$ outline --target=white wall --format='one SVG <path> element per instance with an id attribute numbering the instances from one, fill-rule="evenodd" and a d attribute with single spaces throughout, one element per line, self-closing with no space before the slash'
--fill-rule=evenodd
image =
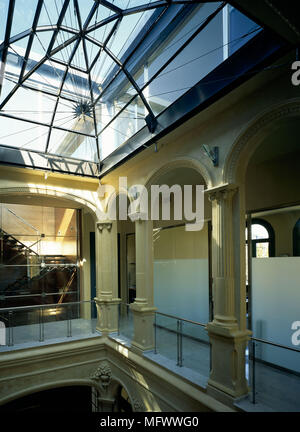
<path id="1" fill-rule="evenodd" d="M 154 302 L 159 312 L 171 314 L 183 318 L 203 323 L 207 323 L 209 318 L 209 284 L 208 261 L 208 238 L 207 225 L 200 232 L 189 232 L 185 231 L 185 227 L 179 227 L 162 230 L 154 241 Z"/>
<path id="2" fill-rule="evenodd" d="M 252 265 L 253 327 L 253 336 L 287 346 L 300 349 L 292 345 L 291 337 L 294 332 L 291 328 L 293 321 L 300 321 L 300 257 L 277 257 L 275 258 L 252 258 Z M 277 348 L 267 347 L 263 344 L 259 344 L 256 354 L 266 361 L 300 372 L 300 354 Z"/>

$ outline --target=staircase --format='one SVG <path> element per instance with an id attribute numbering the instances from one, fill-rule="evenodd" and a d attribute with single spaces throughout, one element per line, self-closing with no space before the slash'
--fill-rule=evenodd
<path id="1" fill-rule="evenodd" d="M 39 241 L 39 240 L 31 245 L 31 247 L 28 246 L 23 243 L 12 235 L 8 233 L 1 228 L 0 229 L 0 236 L 8 247 L 13 251 L 14 251 L 18 254 L 15 255 L 6 262 L 6 265 L 14 259 L 21 255 L 28 257 L 29 256 L 39 256 L 37 252 L 32 249 L 32 246 L 36 245 Z"/>
<path id="2" fill-rule="evenodd" d="M 43 294 L 45 287 L 47 292 L 57 292 L 60 296 L 59 302 L 62 302 L 66 294 L 70 289 L 76 274 L 76 264 L 70 266 L 69 261 L 66 256 L 56 255 L 39 255 L 32 247 L 38 244 L 40 238 L 30 246 L 27 246 L 11 234 L 0 228 L 0 239 L 2 239 L 2 260 L 0 267 L 1 277 L 0 296 L 5 303 L 11 298 L 12 301 L 14 296 L 28 296 L 32 295 Z M 4 306 L 13 306 L 12 303 Z M 34 296 L 31 296 L 34 301 Z"/>

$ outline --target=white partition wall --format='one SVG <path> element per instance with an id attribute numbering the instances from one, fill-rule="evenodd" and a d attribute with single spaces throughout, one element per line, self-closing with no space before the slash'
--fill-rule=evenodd
<path id="1" fill-rule="evenodd" d="M 201 231 L 197 232 L 191 232 L 185 231 L 185 226 L 174 227 L 154 230 L 154 302 L 159 312 L 175 315 L 179 317 L 203 323 L 207 323 L 209 319 L 209 275 L 208 252 L 208 231 L 206 223 Z"/>
<path id="2" fill-rule="evenodd" d="M 253 297 L 252 310 L 253 336 L 290 347 L 297 348 L 292 343 L 292 335 L 296 332 L 292 328 L 292 323 L 296 321 L 300 321 L 300 257 L 276 257 L 272 258 L 252 258 L 252 299 Z M 266 344 L 259 344 L 256 355 L 260 359 L 295 371 L 300 372 L 299 354 L 290 351 L 265 345 Z"/>

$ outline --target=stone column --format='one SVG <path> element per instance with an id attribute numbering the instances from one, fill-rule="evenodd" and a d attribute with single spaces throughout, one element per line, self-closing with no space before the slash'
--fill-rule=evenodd
<path id="1" fill-rule="evenodd" d="M 136 255 L 136 299 L 131 305 L 131 309 L 133 314 L 134 326 L 134 336 L 132 342 L 132 347 L 136 352 L 141 354 L 143 351 L 152 350 L 154 347 L 154 319 L 156 308 L 154 308 L 153 277 L 153 224 L 152 220 L 143 220 L 143 216 L 140 212 L 130 216 L 135 221 Z"/>
<path id="2" fill-rule="evenodd" d="M 98 405 L 99 409 L 98 412 L 114 412 L 115 399 L 111 398 L 99 397 L 98 400 Z"/>
<path id="3" fill-rule="evenodd" d="M 212 258 L 214 314 L 213 321 L 207 324 L 207 328 L 211 345 L 211 369 L 207 392 L 224 400 L 233 399 L 249 393 L 245 376 L 245 350 L 249 334 L 238 318 L 241 305 L 237 304 L 236 299 L 243 299 L 244 296 L 236 295 L 240 290 L 244 291 L 243 280 L 237 272 L 240 267 L 240 263 L 235 262 L 237 257 L 235 253 L 236 243 L 242 241 L 240 237 L 235 235 L 237 231 L 234 227 L 234 223 L 242 224 L 245 231 L 245 218 L 241 212 L 234 214 L 233 207 L 233 201 L 239 193 L 238 188 L 233 185 L 226 185 L 209 191 L 209 198 L 212 204 Z M 245 254 L 238 258 L 245 259 Z"/>
<path id="4" fill-rule="evenodd" d="M 104 335 L 118 330 L 118 307 L 120 300 L 118 297 L 118 265 L 117 242 L 117 221 L 100 221 L 96 223 L 96 276 L 97 296 L 95 299 L 97 307 L 98 322 L 96 329 Z"/>

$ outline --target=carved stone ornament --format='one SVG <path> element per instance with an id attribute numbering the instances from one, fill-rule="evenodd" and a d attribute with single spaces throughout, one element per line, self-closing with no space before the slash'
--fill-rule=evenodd
<path id="1" fill-rule="evenodd" d="M 110 367 L 108 363 L 104 361 L 105 362 L 100 363 L 99 367 L 96 370 L 91 376 L 91 379 L 98 381 L 104 387 L 110 386 L 109 385 L 111 381 L 111 377 L 112 375 Z"/>
<path id="2" fill-rule="evenodd" d="M 145 410 L 144 404 L 141 401 L 134 398 L 132 402 L 134 411 L 137 412 L 144 412 Z"/>
<path id="3" fill-rule="evenodd" d="M 102 233 L 103 229 L 105 228 L 109 231 L 111 231 L 112 226 L 112 222 L 97 222 L 97 226 L 98 230 Z"/>

